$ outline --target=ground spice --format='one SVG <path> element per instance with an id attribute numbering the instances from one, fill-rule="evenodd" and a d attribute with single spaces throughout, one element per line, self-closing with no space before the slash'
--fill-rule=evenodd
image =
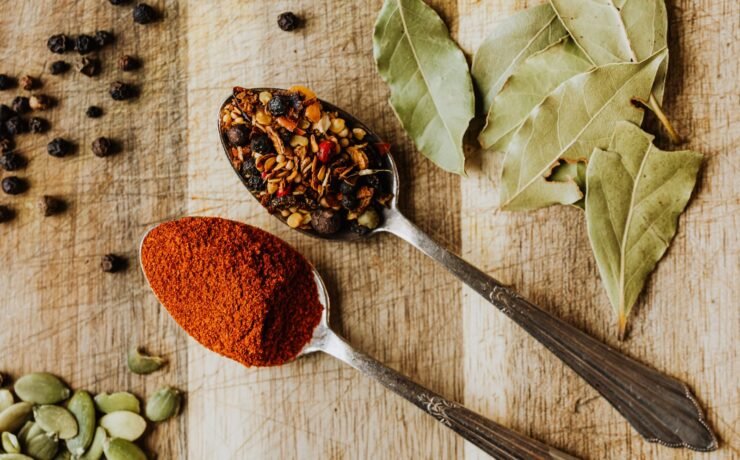
<path id="1" fill-rule="evenodd" d="M 318 325 L 323 308 L 319 300 L 311 266 L 299 253 L 275 236 L 245 224 L 218 218 L 185 218 L 158 226 L 149 233 L 142 244 L 142 266 L 154 292 L 178 324 L 196 340 L 213 351 L 249 366 L 266 366 L 279 365 L 293 359 L 310 340 L 314 329 Z"/>

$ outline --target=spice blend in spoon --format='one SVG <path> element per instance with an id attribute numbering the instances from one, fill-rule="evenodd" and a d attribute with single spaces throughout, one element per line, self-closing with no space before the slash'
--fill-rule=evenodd
<path id="1" fill-rule="evenodd" d="M 248 366 L 270 366 L 282 364 L 295 358 L 310 339 L 321 318 L 323 307 L 320 303 L 311 265 L 302 255 L 277 237 L 245 224 L 218 218 L 186 218 L 162 224 L 150 231 L 144 239 L 141 250 L 142 267 L 154 292 L 178 324 L 196 340 L 211 350 Z"/>

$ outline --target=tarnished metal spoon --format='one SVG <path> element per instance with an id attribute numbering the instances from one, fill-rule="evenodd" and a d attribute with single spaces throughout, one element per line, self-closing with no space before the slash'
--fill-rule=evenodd
<path id="1" fill-rule="evenodd" d="M 615 407 L 622 415 L 646 440 L 672 447 L 684 447 L 700 451 L 711 451 L 718 447 L 717 439 L 705 420 L 701 408 L 686 383 L 663 374 L 624 355 L 576 328 L 541 309 L 520 296 L 515 292 L 437 243 L 405 217 L 398 208 L 399 180 L 396 163 L 390 153 L 386 156 L 387 166 L 391 171 L 391 189 L 394 194 L 388 208 L 384 209 L 380 226 L 363 236 L 347 232 L 329 236 L 298 230 L 311 236 L 335 240 L 355 240 L 384 232 L 393 234 L 406 241 L 442 265 L 509 317 L 577 373 Z M 365 130 L 372 140 L 380 141 L 380 137 L 366 125 L 347 112 L 322 100 L 321 105 L 330 111 L 336 111 L 352 128 L 359 127 Z M 220 133 L 224 149 L 230 163 L 229 148 L 224 133 Z M 276 88 L 255 88 L 254 91 L 280 91 Z M 232 102 L 229 96 L 222 107 Z M 238 177 L 244 182 L 243 177 L 235 170 Z"/>

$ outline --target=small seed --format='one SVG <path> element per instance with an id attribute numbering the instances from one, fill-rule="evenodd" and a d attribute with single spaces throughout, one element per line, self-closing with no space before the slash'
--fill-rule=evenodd
<path id="1" fill-rule="evenodd" d="M 329 130 L 335 133 L 339 133 L 345 129 L 345 120 L 341 118 L 336 118 L 332 120 L 331 121 Z"/>
<path id="2" fill-rule="evenodd" d="M 0 460 L 34 460 L 33 458 L 23 454 L 17 453 L 3 453 L 5 454 L 0 454 Z"/>
<path id="3" fill-rule="evenodd" d="M 178 414 L 180 408 L 182 396 L 180 391 L 172 387 L 162 387 L 150 397 L 146 405 L 146 417 L 153 422 L 162 422 Z"/>
<path id="4" fill-rule="evenodd" d="M 121 71 L 130 71 L 137 70 L 140 66 L 140 61 L 136 58 L 130 55 L 124 55 L 119 58 L 118 62 L 118 66 Z"/>
<path id="5" fill-rule="evenodd" d="M 61 213 L 66 209 L 66 205 L 65 201 L 59 198 L 53 197 L 48 195 L 44 195 L 39 199 L 38 203 L 38 207 L 42 215 L 46 217 Z"/>
<path id="6" fill-rule="evenodd" d="M 118 411 L 127 411 L 136 413 L 140 413 L 140 403 L 137 397 L 130 393 L 126 392 L 117 392 L 112 394 L 104 393 L 96 395 L 94 399 L 97 410 L 106 414 Z"/>
<path id="7" fill-rule="evenodd" d="M 78 428 L 78 434 L 66 442 L 67 448 L 72 454 L 79 456 L 85 452 L 93 440 L 97 424 L 96 423 L 95 405 L 91 396 L 86 390 L 76 391 L 68 403 L 67 408 L 75 418 Z"/>
<path id="8" fill-rule="evenodd" d="M 289 216 L 287 220 L 287 224 L 292 228 L 296 228 L 300 226 L 302 222 L 302 215 L 299 213 L 295 212 Z"/>
<path id="9" fill-rule="evenodd" d="M 10 390 L 6 389 L 0 389 L 0 413 L 6 409 L 14 404 L 14 398 Z"/>
<path id="10" fill-rule="evenodd" d="M 20 81 L 20 85 L 21 89 L 29 91 L 35 88 L 36 84 L 36 82 L 34 78 L 29 75 L 25 75 L 21 77 Z"/>
<path id="11" fill-rule="evenodd" d="M 44 433 L 44 430 L 32 421 L 26 422 L 18 433 L 18 438 L 22 446 L 27 445 L 28 441 L 39 434 Z"/>
<path id="12" fill-rule="evenodd" d="M 107 434 L 104 428 L 100 427 L 97 427 L 95 433 L 94 439 L 87 450 L 83 455 L 79 456 L 79 460 L 99 460 L 102 458 L 104 450 L 104 446 L 107 439 Z"/>
<path id="13" fill-rule="evenodd" d="M 295 135 L 291 137 L 290 144 L 293 148 L 299 145 L 304 147 L 308 145 L 309 141 L 305 136 L 299 135 Z"/>
<path id="14" fill-rule="evenodd" d="M 100 107 L 96 106 L 90 106 L 86 111 L 86 116 L 90 118 L 98 118 L 102 116 L 103 115 L 103 111 Z"/>
<path id="15" fill-rule="evenodd" d="M 37 460 L 53 460 L 53 459 L 57 452 L 59 447 L 58 437 L 52 433 L 41 433 L 29 439 L 25 447 L 25 450 L 28 455 Z"/>
<path id="16" fill-rule="evenodd" d="M 142 354 L 139 347 L 134 346 L 129 349 L 127 356 L 127 364 L 130 371 L 137 374 L 149 374 L 156 371 L 165 365 L 166 361 L 164 358 L 157 356 L 151 356 Z"/>
<path id="17" fill-rule="evenodd" d="M 277 192 L 278 188 L 278 186 L 277 184 L 272 182 L 268 182 L 267 185 L 266 190 L 269 195 L 271 195 Z"/>
<path id="18" fill-rule="evenodd" d="M 339 144 L 343 147 L 348 147 L 349 145 L 349 141 L 346 137 L 342 137 L 344 138 L 341 138 Z"/>
<path id="19" fill-rule="evenodd" d="M 357 140 L 362 141 L 366 135 L 366 131 L 360 128 L 355 128 L 351 130 L 354 136 Z"/>
<path id="20" fill-rule="evenodd" d="M 92 146 L 92 151 L 95 156 L 100 157 L 105 157 L 111 155 L 115 150 L 113 141 L 105 137 L 100 137 L 93 141 Z"/>
<path id="21" fill-rule="evenodd" d="M 1 443 L 2 447 L 6 453 L 10 453 L 12 454 L 21 452 L 21 448 L 20 443 L 17 437 L 13 433 L 9 432 L 3 432 L 1 438 Z"/>
<path id="22" fill-rule="evenodd" d="M 272 94 L 267 91 L 263 91 L 259 93 L 259 101 L 264 105 L 268 103 L 272 98 Z"/>
<path id="23" fill-rule="evenodd" d="M 73 456 L 72 455 L 67 449 L 63 448 L 62 448 L 53 459 L 54 460 L 73 460 Z"/>
<path id="24" fill-rule="evenodd" d="M 70 395 L 70 389 L 55 376 L 49 373 L 40 372 L 28 374 L 18 379 L 14 387 L 15 393 L 21 400 L 38 404 L 55 404 L 67 399 Z"/>
<path id="25" fill-rule="evenodd" d="M 73 414 L 68 410 L 60 406 L 50 405 L 42 405 L 34 408 L 34 418 L 37 424 L 48 433 L 54 433 L 62 439 L 70 439 L 76 436 L 79 430 L 77 422 Z"/>
<path id="26" fill-rule="evenodd" d="M 256 122 L 264 126 L 267 126 L 271 124 L 272 118 L 268 113 L 263 110 L 259 110 L 256 114 L 255 116 Z"/>
<path id="27" fill-rule="evenodd" d="M 116 411 L 102 417 L 99 422 L 99 425 L 104 428 L 109 435 L 115 438 L 122 438 L 130 441 L 134 441 L 140 437 L 146 429 L 146 420 L 138 414 L 127 411 Z"/>
<path id="28" fill-rule="evenodd" d="M 107 460 L 147 460 L 147 457 L 141 449 L 135 444 L 124 439 L 114 438 L 113 439 L 107 440 L 104 445 L 104 452 Z"/>
<path id="29" fill-rule="evenodd" d="M 275 158 L 276 157 L 269 157 L 264 163 L 264 164 L 263 168 L 265 172 L 269 172 L 273 169 L 277 162 Z"/>
<path id="30" fill-rule="evenodd" d="M 83 57 L 80 62 L 78 68 L 79 72 L 88 77 L 92 77 L 96 76 L 100 73 L 101 69 L 101 63 L 99 59 L 91 57 Z"/>
<path id="31" fill-rule="evenodd" d="M 30 109 L 42 111 L 50 108 L 54 105 L 55 101 L 51 97 L 44 95 L 34 95 L 29 98 L 29 105 Z"/>
<path id="32" fill-rule="evenodd" d="M 158 19 L 158 14 L 156 10 L 147 4 L 143 3 L 139 3 L 134 9 L 132 15 L 135 23 L 143 25 L 151 23 Z"/>

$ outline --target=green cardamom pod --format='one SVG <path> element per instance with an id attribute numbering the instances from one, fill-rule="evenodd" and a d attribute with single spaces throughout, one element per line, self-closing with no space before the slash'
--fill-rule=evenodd
<path id="1" fill-rule="evenodd" d="M 15 403 L 14 398 L 10 390 L 6 389 L 0 389 L 0 413 Z"/>
<path id="2" fill-rule="evenodd" d="M 30 439 L 25 447 L 25 453 L 37 460 L 52 460 L 57 453 L 59 446 L 58 437 L 53 433 L 42 433 Z"/>
<path id="3" fill-rule="evenodd" d="M 82 455 L 92 443 L 96 428 L 96 418 L 95 405 L 91 396 L 87 391 L 81 390 L 75 392 L 67 404 L 67 408 L 72 414 L 76 420 L 78 428 L 77 435 L 66 441 L 66 445 L 69 452 L 77 456 Z"/>
<path id="4" fill-rule="evenodd" d="M 100 427 L 97 427 L 94 438 L 90 446 L 87 450 L 83 455 L 79 456 L 79 460 L 99 460 L 102 458 L 104 451 L 104 446 L 107 440 L 107 434 L 104 428 Z"/>
<path id="5" fill-rule="evenodd" d="M 128 352 L 127 359 L 127 364 L 130 371 L 137 374 L 149 374 L 154 372 L 161 368 L 167 362 L 164 358 L 157 356 L 151 356 L 142 354 L 139 347 L 131 347 Z"/>
<path id="6" fill-rule="evenodd" d="M 116 411 L 102 417 L 99 422 L 100 426 L 104 428 L 111 437 L 124 439 L 130 441 L 134 441 L 140 437 L 146 429 L 146 420 L 138 414 L 126 411 Z"/>
<path id="7" fill-rule="evenodd" d="M 20 443 L 17 437 L 13 433 L 7 432 L 3 432 L 0 438 L 0 443 L 3 449 L 7 453 L 21 453 L 21 448 Z"/>
<path id="8" fill-rule="evenodd" d="M 113 438 L 106 442 L 104 452 L 107 460 L 147 460 L 147 457 L 143 451 L 134 443 L 120 438 Z"/>
<path id="9" fill-rule="evenodd" d="M 70 391 L 68 387 L 52 374 L 40 372 L 28 374 L 18 379 L 14 387 L 15 392 L 21 400 L 38 404 L 55 404 L 67 399 L 70 395 Z"/>
<path id="10" fill-rule="evenodd" d="M 167 386 L 159 389 L 148 399 L 145 410 L 146 417 L 153 422 L 162 422 L 177 414 L 180 408 L 182 396 L 180 391 L 172 387 Z"/>
<path id="11" fill-rule="evenodd" d="M 95 404 L 98 410 L 106 414 L 117 411 L 127 411 L 136 413 L 140 413 L 140 403 L 137 397 L 130 393 L 126 392 L 117 392 L 112 394 L 102 393 L 95 396 Z"/>
<path id="12" fill-rule="evenodd" d="M 65 440 L 75 437 L 79 431 L 77 422 L 73 414 L 68 410 L 62 407 L 53 405 L 42 405 L 34 408 L 34 418 L 37 424 L 48 433 L 52 433 Z"/>
<path id="13" fill-rule="evenodd" d="M 0 413 L 0 432 L 6 431 L 10 432 L 14 432 L 23 426 L 25 422 L 29 420 L 32 414 L 33 408 L 33 404 L 26 402 L 20 402 L 12 405 Z"/>

